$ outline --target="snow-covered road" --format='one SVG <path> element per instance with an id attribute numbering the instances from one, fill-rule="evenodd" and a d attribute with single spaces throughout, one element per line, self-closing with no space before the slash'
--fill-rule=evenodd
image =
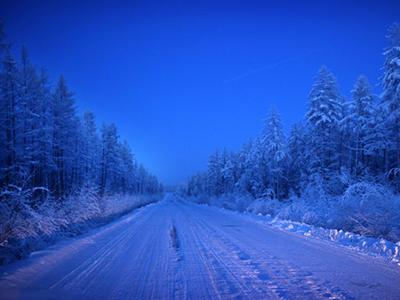
<path id="1" fill-rule="evenodd" d="M 173 195 L 167 195 L 162 202 L 149 205 L 97 230 L 83 236 L 62 242 L 46 250 L 35 253 L 26 259 L 0 269 L 0 299 L 16 298 L 43 299 L 232 299 L 400 299 L 400 267 L 396 265 L 326 241 L 317 240 L 278 230 L 254 221 L 251 217 L 210 207 L 197 205 L 181 201 Z"/>

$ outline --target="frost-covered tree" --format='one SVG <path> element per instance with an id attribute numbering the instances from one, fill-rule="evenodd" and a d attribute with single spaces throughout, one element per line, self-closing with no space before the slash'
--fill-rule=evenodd
<path id="1" fill-rule="evenodd" d="M 221 163 L 220 161 L 221 167 L 221 171 L 222 189 L 224 193 L 226 193 L 232 191 L 234 184 L 234 167 L 233 162 L 232 162 L 226 149 L 225 148 L 221 155 Z"/>
<path id="2" fill-rule="evenodd" d="M 268 169 L 267 168 L 267 158 L 260 137 L 256 137 L 250 147 L 246 163 L 248 167 L 246 174 L 250 181 L 250 186 L 251 194 L 257 197 L 263 195 L 266 190 Z"/>
<path id="3" fill-rule="evenodd" d="M 101 135 L 102 139 L 102 148 L 100 182 L 100 193 L 103 195 L 111 191 L 114 186 L 116 182 L 117 174 L 117 161 L 119 137 L 118 135 L 116 126 L 114 124 L 108 125 L 103 124 Z"/>
<path id="4" fill-rule="evenodd" d="M 120 144 L 119 154 L 121 159 L 120 158 L 121 163 L 120 174 L 120 184 L 119 189 L 120 187 L 121 192 L 125 193 L 134 191 L 133 190 L 133 178 L 135 170 L 135 163 L 133 155 L 131 149 L 129 145 L 126 141 L 122 141 L 124 142 Z"/>
<path id="5" fill-rule="evenodd" d="M 73 174 L 73 167 L 76 150 L 76 141 L 75 137 L 77 133 L 77 128 L 75 106 L 73 95 L 68 88 L 63 77 L 61 76 L 58 82 L 53 95 L 53 157 L 56 168 L 52 177 L 53 181 L 53 188 L 56 195 L 60 196 L 72 192 Z"/>
<path id="6" fill-rule="evenodd" d="M 97 185 L 99 179 L 100 165 L 100 155 L 101 151 L 100 142 L 97 130 L 94 114 L 90 112 L 85 112 L 83 116 L 82 130 L 83 144 L 82 158 L 83 166 L 83 175 L 85 182 L 89 183 L 93 185 Z"/>
<path id="7" fill-rule="evenodd" d="M 307 178 L 308 162 L 309 157 L 308 148 L 308 138 L 306 126 L 301 123 L 297 123 L 293 125 L 290 134 L 288 144 L 288 150 L 290 159 L 288 169 L 288 182 L 289 188 L 293 190 L 297 195 L 300 195 L 306 183 Z"/>
<path id="8" fill-rule="evenodd" d="M 50 188 L 51 179 L 50 177 L 55 165 L 54 165 L 52 148 L 53 144 L 53 122 L 52 99 L 46 73 L 42 70 L 38 76 L 36 84 L 36 95 L 34 115 L 35 115 L 34 132 L 32 150 L 32 160 L 33 164 L 32 175 L 32 186 L 40 186 Z"/>
<path id="9" fill-rule="evenodd" d="M 249 155 L 252 148 L 253 142 L 251 139 L 250 141 L 244 144 L 237 155 L 237 170 L 236 168 L 237 173 L 235 185 L 237 192 L 242 193 L 251 194 L 252 190 L 251 179 L 252 177 L 251 172 L 253 168 Z"/>
<path id="10" fill-rule="evenodd" d="M 222 170 L 222 166 L 221 155 L 219 151 L 217 151 L 209 157 L 208 165 L 207 180 L 207 184 L 210 194 L 215 195 L 219 195 L 223 193 L 223 182 L 221 170 Z"/>
<path id="11" fill-rule="evenodd" d="M 365 152 L 366 150 L 367 137 L 370 130 L 371 130 L 370 125 L 373 120 L 375 108 L 374 105 L 374 99 L 371 92 L 371 88 L 366 77 L 364 76 L 360 76 L 354 86 L 352 93 L 352 99 L 348 104 L 348 112 L 343 121 L 344 124 L 343 129 L 347 134 L 345 144 L 349 154 L 349 168 L 351 173 L 356 177 L 363 174 L 361 173 L 366 170 L 367 164 Z"/>
<path id="12" fill-rule="evenodd" d="M 205 175 L 202 173 L 197 173 L 190 178 L 188 182 L 187 191 L 188 196 L 192 196 L 205 195 L 207 192 L 206 188 L 208 188 L 205 186 L 206 180 Z"/>
<path id="13" fill-rule="evenodd" d="M 337 87 L 336 78 L 324 65 L 320 70 L 317 76 L 314 84 L 309 95 L 309 108 L 306 116 L 311 132 L 311 153 L 312 151 L 310 166 L 312 172 L 318 173 L 325 177 L 334 171 L 339 169 L 339 155 L 340 139 L 339 124 L 342 118 L 342 102 Z"/>
<path id="14" fill-rule="evenodd" d="M 388 34 L 389 46 L 383 53 L 385 57 L 384 72 L 382 82 L 382 86 L 384 90 L 382 96 L 382 104 L 386 110 L 387 116 L 385 123 L 387 131 L 388 150 L 387 157 L 387 170 L 390 176 L 396 180 L 397 188 L 400 188 L 400 24 L 394 24 L 389 30 Z"/>
<path id="15" fill-rule="evenodd" d="M 21 177 L 18 162 L 20 162 L 18 155 L 19 148 L 18 143 L 19 138 L 18 134 L 20 131 L 18 127 L 18 113 L 21 108 L 19 104 L 20 91 L 19 86 L 17 64 L 9 49 L 7 49 L 4 56 L 2 66 L 0 98 L 1 102 L 0 111 L 1 139 L 2 148 L 1 155 L 1 160 L 2 180 L 5 185 L 12 184 L 16 184 Z"/>
<path id="16" fill-rule="evenodd" d="M 272 189 L 276 197 L 281 198 L 282 196 L 286 196 L 287 192 L 286 188 L 287 178 L 286 169 L 288 156 L 287 151 L 286 142 L 280 117 L 276 111 L 272 109 L 266 121 L 265 127 L 261 136 L 261 144 L 263 148 L 263 152 L 264 164 L 267 169 L 265 171 L 268 177 L 266 189 Z"/>
<path id="17" fill-rule="evenodd" d="M 37 115 L 35 112 L 35 89 L 36 77 L 35 70 L 29 60 L 27 52 L 25 48 L 23 48 L 21 54 L 21 59 L 18 82 L 19 82 L 19 111 L 17 121 L 19 123 L 20 133 L 18 136 L 17 144 L 19 144 L 16 148 L 20 151 L 19 156 L 20 160 L 19 164 L 27 173 L 32 163 L 33 141 L 35 138 L 35 123 Z"/>

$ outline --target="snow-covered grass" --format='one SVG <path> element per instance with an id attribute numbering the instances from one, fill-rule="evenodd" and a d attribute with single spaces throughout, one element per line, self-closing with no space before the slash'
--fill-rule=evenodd
<path id="1" fill-rule="evenodd" d="M 63 237 L 72 236 L 85 232 L 89 229 L 103 224 L 134 209 L 156 201 L 160 200 L 160 195 L 116 195 L 99 197 L 96 192 L 89 188 L 85 188 L 74 195 L 62 200 L 50 198 L 44 199 L 34 205 L 31 204 L 32 200 L 24 193 L 13 193 L 12 196 L 2 197 L 2 201 L 0 201 L 0 265 L 4 264 L 23 257 L 33 251 L 44 247 Z"/>

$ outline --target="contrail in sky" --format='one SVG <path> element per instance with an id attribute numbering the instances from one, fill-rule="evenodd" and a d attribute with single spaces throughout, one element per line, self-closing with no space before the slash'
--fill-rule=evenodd
<path id="1" fill-rule="evenodd" d="M 227 83 L 245 78 L 255 73 L 257 73 L 265 70 L 272 69 L 281 65 L 288 63 L 288 62 L 297 60 L 301 58 L 304 58 L 312 54 L 322 51 L 322 49 L 311 51 L 310 52 L 303 55 L 295 56 L 288 57 L 273 63 L 270 63 L 248 71 L 238 75 L 232 78 L 224 80 L 225 81 L 222 82 Z"/>

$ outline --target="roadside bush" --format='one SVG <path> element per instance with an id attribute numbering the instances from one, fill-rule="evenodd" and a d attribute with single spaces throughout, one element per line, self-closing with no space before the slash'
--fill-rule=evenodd
<path id="1" fill-rule="evenodd" d="M 260 198 L 255 200 L 248 206 L 247 211 L 257 214 L 276 216 L 282 208 L 284 205 L 282 202 L 275 199 L 268 199 Z"/>
<path id="2" fill-rule="evenodd" d="M 360 233 L 364 235 L 386 237 L 392 240 L 400 240 L 400 206 L 399 199 L 387 188 L 382 185 L 360 182 L 350 186 L 345 192 L 339 203 L 338 220 L 338 226 L 342 226 L 343 229 Z"/>
<path id="3" fill-rule="evenodd" d="M 210 199 L 209 204 L 215 206 L 220 207 L 231 210 L 236 211 L 242 212 L 245 211 L 248 206 L 252 201 L 253 200 L 249 195 L 241 194 L 236 194 L 233 193 L 229 194 L 225 194 L 220 196 L 212 197 Z"/>

